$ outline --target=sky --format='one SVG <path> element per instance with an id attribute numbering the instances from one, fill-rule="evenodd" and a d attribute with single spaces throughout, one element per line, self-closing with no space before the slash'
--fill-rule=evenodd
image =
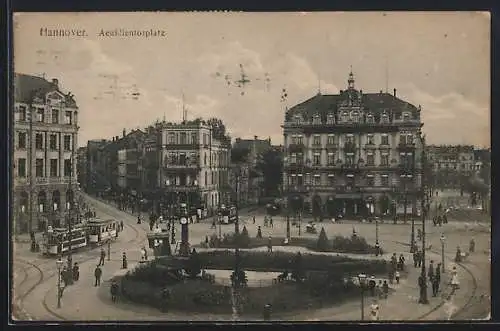
<path id="1" fill-rule="evenodd" d="M 187 111 L 187 119 L 217 117 L 222 118 L 232 138 L 271 138 L 274 144 L 282 143 L 282 126 L 285 109 L 314 96 L 319 90 L 324 94 L 335 94 L 347 87 L 347 79 L 351 66 L 356 80 L 356 87 L 366 93 L 397 89 L 397 96 L 415 105 L 421 105 L 427 143 L 433 144 L 472 144 L 483 147 L 490 147 L 490 17 L 488 13 L 474 12 L 410 12 L 232 13 L 195 13 L 138 12 L 134 13 L 16 13 L 14 17 L 14 72 L 42 76 L 49 80 L 57 77 L 61 89 L 74 95 L 79 108 L 79 146 L 85 146 L 89 139 L 110 138 L 132 129 L 143 128 L 157 120 L 181 121 L 183 106 Z M 147 38 L 135 36 L 106 36 L 101 33 L 116 29 L 164 32 Z M 40 32 L 45 29 L 85 30 L 84 36 L 49 37 Z M 240 79 L 240 64 L 250 82 L 239 88 L 235 82 Z M 283 88 L 288 92 L 286 102 L 281 101 Z"/>

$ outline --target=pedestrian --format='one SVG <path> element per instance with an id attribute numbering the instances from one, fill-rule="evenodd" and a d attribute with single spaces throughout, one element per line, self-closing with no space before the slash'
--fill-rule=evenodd
<path id="1" fill-rule="evenodd" d="M 143 246 L 144 254 L 144 260 L 147 261 L 148 259 L 148 252 L 145 246 Z"/>
<path id="2" fill-rule="evenodd" d="M 271 228 L 273 228 L 273 221 L 272 217 L 270 217 L 269 222 Z"/>
<path id="3" fill-rule="evenodd" d="M 110 288 L 111 296 L 113 304 L 115 301 L 116 303 L 118 292 L 119 294 L 119 286 L 115 280 L 113 280 L 111 285 Z"/>
<path id="4" fill-rule="evenodd" d="M 262 239 L 262 235 L 261 226 L 258 226 L 257 233 L 257 238 Z"/>
<path id="5" fill-rule="evenodd" d="M 451 283 L 452 287 L 454 290 L 459 289 L 459 285 L 458 272 L 455 265 L 454 267 L 453 265 L 452 274 Z"/>
<path id="6" fill-rule="evenodd" d="M 431 260 L 429 265 L 428 272 L 428 277 L 429 281 L 431 281 L 432 283 L 434 276 L 434 269 L 433 260 Z"/>
<path id="7" fill-rule="evenodd" d="M 122 232 L 124 229 L 124 225 L 123 221 L 120 221 L 120 226 Z"/>
<path id="8" fill-rule="evenodd" d="M 462 260 L 462 254 L 459 246 L 457 246 L 457 249 L 455 258 L 455 262 L 460 263 Z"/>
<path id="9" fill-rule="evenodd" d="M 382 280 L 379 280 L 379 281 L 376 287 L 377 296 L 378 298 L 382 298 L 383 296 L 383 284 Z"/>
<path id="10" fill-rule="evenodd" d="M 400 270 L 403 271 L 404 271 L 405 261 L 405 256 L 404 258 L 403 254 L 400 254 L 399 259 Z"/>
<path id="11" fill-rule="evenodd" d="M 382 287 L 383 291 L 383 295 L 386 300 L 388 297 L 389 288 L 388 284 L 386 280 L 384 280 Z"/>
<path id="12" fill-rule="evenodd" d="M 95 280 L 95 287 L 100 286 L 101 279 L 102 273 L 102 271 L 99 265 L 98 264 L 94 272 Z"/>
<path id="13" fill-rule="evenodd" d="M 392 253 L 394 254 L 391 257 L 391 265 L 393 270 L 397 270 L 398 269 L 397 266 L 397 258 L 396 253 Z"/>
<path id="14" fill-rule="evenodd" d="M 473 237 L 470 241 L 469 247 L 469 251 L 470 253 L 474 253 L 475 249 L 475 242 Z"/>
<path id="15" fill-rule="evenodd" d="M 423 255 L 422 251 L 418 251 L 418 267 L 420 268 L 422 264 L 423 256 Z"/>
<path id="16" fill-rule="evenodd" d="M 389 270 L 388 276 L 390 284 L 393 284 L 395 276 L 395 272 L 393 270 Z"/>
<path id="17" fill-rule="evenodd" d="M 435 276 L 434 278 L 436 279 L 437 283 L 437 291 L 439 291 L 440 282 L 441 278 L 441 271 L 442 265 L 443 264 L 439 263 L 436 268 Z"/>
<path id="18" fill-rule="evenodd" d="M 65 266 L 63 266 L 63 268 L 61 272 L 61 278 L 63 285 L 63 291 L 69 282 L 67 276 L 68 276 L 67 267 Z"/>
<path id="19" fill-rule="evenodd" d="M 105 257 L 106 257 L 106 253 L 104 249 L 105 248 L 101 248 L 100 253 L 100 257 L 99 264 L 97 265 L 101 266 L 99 265 L 104 265 Z"/>
<path id="20" fill-rule="evenodd" d="M 438 278 L 436 277 L 435 276 L 432 280 L 432 289 L 433 297 L 436 297 L 438 292 L 439 284 Z"/>
<path id="21" fill-rule="evenodd" d="M 376 284 L 375 276 L 372 275 L 369 280 L 368 285 L 370 293 L 370 294 L 373 298 L 375 296 L 375 292 Z"/>
<path id="22" fill-rule="evenodd" d="M 253 224 L 257 223 L 256 222 L 256 219 L 254 215 L 253 217 Z"/>
<path id="23" fill-rule="evenodd" d="M 440 214 L 437 218 L 437 224 L 440 226 L 442 226 L 442 218 Z"/>
<path id="24" fill-rule="evenodd" d="M 139 215 L 137 217 L 137 224 L 141 224 L 141 219 Z"/>
<path id="25" fill-rule="evenodd" d="M 379 320 L 379 306 L 377 300 L 374 300 L 370 307 L 370 319 L 374 321 Z"/>
<path id="26" fill-rule="evenodd" d="M 272 238 L 273 237 L 269 236 L 268 241 L 268 253 L 272 253 Z"/>
<path id="27" fill-rule="evenodd" d="M 75 262 L 73 268 L 73 279 L 74 281 L 78 281 L 79 279 L 79 266 L 77 262 Z"/>
<path id="28" fill-rule="evenodd" d="M 376 242 L 375 247 L 375 255 L 377 258 L 380 254 L 380 246 L 378 242 Z"/>
<path id="29" fill-rule="evenodd" d="M 418 250 L 415 250 L 413 254 L 413 259 L 414 267 L 417 268 L 418 264 Z"/>
<path id="30" fill-rule="evenodd" d="M 122 258 L 122 269 L 127 269 L 128 266 L 126 253 L 124 252 L 123 251 Z"/>
<path id="31" fill-rule="evenodd" d="M 399 284 L 400 282 L 400 272 L 398 271 L 396 271 L 395 274 L 396 283 Z"/>
<path id="32" fill-rule="evenodd" d="M 447 224 L 448 222 L 447 218 L 446 213 L 445 213 L 442 218 L 443 220 L 443 224 Z"/>

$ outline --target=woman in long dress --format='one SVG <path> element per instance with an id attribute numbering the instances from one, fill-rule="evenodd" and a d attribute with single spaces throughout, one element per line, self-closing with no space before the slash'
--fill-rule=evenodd
<path id="1" fill-rule="evenodd" d="M 455 290 L 459 288 L 459 285 L 458 272 L 455 265 L 454 267 L 453 265 L 452 273 L 451 284 L 453 289 L 455 289 Z"/>

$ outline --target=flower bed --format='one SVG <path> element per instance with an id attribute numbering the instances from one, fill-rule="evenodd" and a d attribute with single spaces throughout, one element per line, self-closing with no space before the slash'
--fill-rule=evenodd
<path id="1" fill-rule="evenodd" d="M 343 256 L 338 256 L 311 254 L 302 254 L 303 266 L 304 270 L 328 271 L 333 268 L 345 267 L 345 270 L 380 274 L 387 272 L 387 262 L 382 260 L 369 260 L 355 259 Z M 271 253 L 263 252 L 258 252 L 240 251 L 241 263 L 242 268 L 246 270 L 277 272 L 283 271 L 291 268 L 291 264 L 297 254 L 285 252 L 275 252 Z M 234 268 L 235 258 L 234 250 L 225 250 L 223 251 L 212 251 L 198 252 L 198 257 L 201 265 L 206 269 L 231 270 Z M 157 260 L 157 264 L 169 265 L 171 260 L 161 258 Z M 339 270 L 339 272 L 343 272 L 344 270 Z"/>
<path id="2" fill-rule="evenodd" d="M 326 252 L 360 254 L 375 254 L 376 250 L 375 246 L 369 245 L 363 237 L 359 236 L 346 237 L 336 236 L 332 240 L 326 239 L 326 243 L 322 241 L 325 239 L 317 239 L 301 237 L 292 237 L 287 245 L 294 246 L 298 246 L 307 248 L 313 251 L 322 252 Z M 269 244 L 269 238 L 249 238 L 248 240 L 240 239 L 240 244 L 237 245 L 234 235 L 227 235 L 225 241 L 224 239 L 211 247 L 224 248 L 253 248 L 264 247 Z M 279 246 L 284 245 L 285 237 L 271 237 L 271 246 Z M 382 248 L 379 252 L 383 253 Z"/>

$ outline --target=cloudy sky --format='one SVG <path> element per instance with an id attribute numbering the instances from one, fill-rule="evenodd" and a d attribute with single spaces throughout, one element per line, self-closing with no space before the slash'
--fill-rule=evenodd
<path id="1" fill-rule="evenodd" d="M 320 85 L 322 93 L 336 93 L 347 85 L 347 76 L 352 65 L 356 80 L 356 87 L 365 93 L 396 88 L 399 97 L 422 107 L 428 143 L 441 144 L 464 143 L 490 147 L 490 16 L 485 13 L 464 12 L 460 13 L 352 13 L 27 13 L 17 14 L 14 19 L 14 67 L 16 72 L 58 78 L 63 91 L 72 91 L 80 108 L 80 146 L 86 145 L 87 140 L 120 135 L 123 129 L 141 128 L 164 117 L 169 121 L 181 120 L 183 99 L 189 118 L 217 116 L 224 120 L 232 137 L 271 137 L 274 143 L 282 143 L 281 125 L 284 117 L 284 103 L 280 102 L 283 87 L 288 91 L 288 107 L 315 95 Z M 104 37 L 98 33 L 121 28 L 128 30 L 164 30 L 167 36 L 149 37 Z M 39 35 L 42 28 L 53 29 L 86 29 L 86 37 L 49 37 Z M 242 88 L 233 83 L 240 78 L 240 63 L 251 81 Z M 138 93 L 140 97 L 133 98 L 131 93 Z"/>

